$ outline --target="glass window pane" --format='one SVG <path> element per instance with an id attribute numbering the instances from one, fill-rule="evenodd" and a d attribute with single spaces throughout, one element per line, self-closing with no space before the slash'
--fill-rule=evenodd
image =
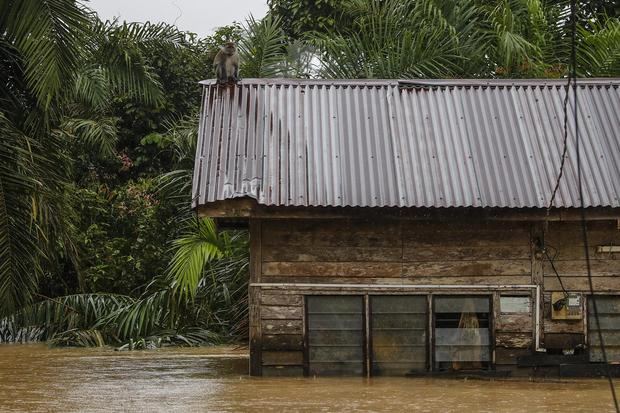
<path id="1" fill-rule="evenodd" d="M 487 368 L 491 360 L 490 341 L 490 301 L 490 297 L 449 296 L 435 297 L 434 306 L 435 311 L 434 318 L 434 362 L 436 368 L 440 370 L 463 370 Z"/>
<path id="2" fill-rule="evenodd" d="M 529 296 L 500 296 L 500 311 L 503 313 L 529 313 L 531 310 L 531 301 Z"/>

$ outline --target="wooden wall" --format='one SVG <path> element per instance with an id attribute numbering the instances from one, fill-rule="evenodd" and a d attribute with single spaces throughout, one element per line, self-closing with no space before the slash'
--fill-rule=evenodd
<path id="1" fill-rule="evenodd" d="M 416 284 L 531 284 L 531 262 L 530 229 L 529 224 L 487 223 L 462 224 L 457 222 L 446 224 L 404 221 L 312 220 L 307 221 L 283 220 L 264 220 L 262 224 L 262 282 L 378 283 L 405 282 Z"/>
<path id="2" fill-rule="evenodd" d="M 314 219 L 262 219 L 251 221 L 251 230 L 254 237 L 253 246 L 261 251 L 253 251 L 253 282 L 269 283 L 376 284 L 505 285 L 542 284 L 548 302 L 551 291 L 558 291 L 559 287 L 547 264 L 534 251 L 534 240 L 541 235 L 542 225 L 537 223 L 487 221 L 463 222 L 457 221 L 433 222 L 412 220 Z M 278 289 L 261 289 L 254 297 L 254 304 L 260 307 L 259 345 L 261 355 L 253 356 L 261 360 L 260 368 L 265 375 L 283 374 L 302 375 L 304 353 L 303 334 L 304 329 L 303 294 L 309 292 Z M 517 356 L 525 354 L 533 347 L 534 314 L 503 314 L 498 306 L 500 292 L 493 294 L 495 310 L 496 361 L 498 365 L 514 366 Z M 555 262 L 569 290 L 587 291 L 587 280 L 584 276 L 583 252 L 579 249 L 580 235 L 578 224 L 551 223 L 545 240 L 559 250 Z M 592 223 L 590 232 L 593 274 L 596 288 L 601 291 L 620 291 L 620 261 L 614 256 L 595 254 L 596 246 L 613 242 L 618 245 L 620 240 L 615 221 Z M 551 322 L 547 302 L 544 308 L 546 332 L 584 332 L 584 322 Z"/>
<path id="3" fill-rule="evenodd" d="M 570 292 L 581 292 L 585 294 L 589 294 L 589 287 L 582 232 L 582 228 L 579 222 L 551 222 L 545 234 L 545 242 L 550 250 L 556 270 L 560 275 L 565 289 Z M 620 254 L 598 253 L 596 248 L 601 245 L 620 245 L 620 232 L 616 221 L 599 221 L 588 223 L 588 237 L 591 272 L 594 290 L 598 293 L 620 293 Z M 544 307 L 543 342 L 550 347 L 558 346 L 562 341 L 577 340 L 584 342 L 587 334 L 586 313 L 586 301 L 583 302 L 584 317 L 580 320 L 568 320 L 564 321 L 551 319 L 551 292 L 562 290 L 559 281 L 548 260 L 542 258 L 541 265 L 543 275 L 544 295 Z"/>

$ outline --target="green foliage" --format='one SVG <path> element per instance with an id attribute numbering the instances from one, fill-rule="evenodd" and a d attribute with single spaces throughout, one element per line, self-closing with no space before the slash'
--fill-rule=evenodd
<path id="1" fill-rule="evenodd" d="M 320 72 L 321 76 L 333 78 L 371 78 L 454 77 L 458 71 L 458 63 L 463 60 L 458 51 L 458 37 L 454 28 L 432 1 L 368 0 L 359 0 L 345 3 L 353 21 L 344 29 L 312 36 L 312 40 L 321 52 L 320 56 L 322 65 Z"/>
<path id="2" fill-rule="evenodd" d="M 477 0 L 347 0 L 334 4 L 330 1 L 317 3 L 318 9 L 307 5 L 305 0 L 275 0 L 270 2 L 270 16 L 281 19 L 283 31 L 293 38 L 314 46 L 319 64 L 318 70 L 311 72 L 325 78 L 386 78 L 505 77 L 509 78 L 542 77 L 563 77 L 567 72 L 570 53 L 570 27 L 568 1 L 516 0 L 487 1 Z M 615 7 L 607 2 L 583 2 L 579 4 L 578 27 L 578 54 L 581 58 L 579 73 L 584 76 L 615 76 L 619 74 L 617 59 L 617 15 Z M 308 26 L 301 17 L 313 16 L 319 12 L 332 23 Z M 278 50 L 272 57 L 281 60 L 282 51 Z"/>
<path id="3" fill-rule="evenodd" d="M 276 77 L 281 73 L 282 69 L 281 63 L 284 59 L 285 53 L 285 39 L 281 27 L 279 18 L 269 16 L 257 22 L 251 15 L 243 28 L 243 35 L 239 43 L 239 51 L 241 58 L 242 66 L 240 71 L 246 77 Z"/>
<path id="4" fill-rule="evenodd" d="M 342 7 L 342 0 L 267 0 L 270 15 L 279 16 L 282 20 L 282 24 L 284 32 L 290 39 L 299 39 L 303 37 L 309 32 L 325 32 L 334 30 L 339 28 L 346 19 L 343 15 L 345 11 Z"/>
<path id="5" fill-rule="evenodd" d="M 156 277 L 142 296 L 137 298 L 116 294 L 81 294 L 45 299 L 0 320 L 0 341 L 24 341 L 47 340 L 50 344 L 80 346 L 123 345 L 122 348 L 143 348 L 165 344 L 193 345 L 243 339 L 247 333 L 247 274 L 248 268 L 247 233 L 215 233 L 213 220 L 203 219 L 200 225 L 189 224 L 184 231 L 184 236 L 175 242 L 175 256 L 178 263 L 185 259 L 183 251 L 194 249 L 201 252 L 210 241 L 215 243 L 211 248 L 225 258 L 216 260 L 212 254 L 211 259 L 197 258 L 202 266 L 196 269 L 199 278 L 188 286 L 190 293 L 178 288 L 187 282 L 187 274 L 172 270 L 166 275 Z M 207 235 L 209 241 L 193 242 Z M 183 240 L 193 240 L 189 244 Z"/>
<path id="6" fill-rule="evenodd" d="M 104 187 L 75 189 L 74 197 L 75 207 L 80 218 L 78 222 L 79 234 L 76 238 L 76 243 L 82 253 L 82 265 L 81 274 L 83 289 L 92 292 L 102 291 L 118 293 L 140 293 L 143 285 L 147 283 L 165 267 L 169 258 L 167 241 L 175 236 L 175 225 L 171 217 L 172 211 L 155 198 L 156 183 L 154 179 L 142 179 L 136 182 L 131 181 L 124 185 L 111 189 Z"/>
<path id="7" fill-rule="evenodd" d="M 37 284 L 37 277 L 32 276 L 33 270 L 32 266 L 39 266 L 39 256 L 42 252 L 39 247 L 37 230 L 31 226 L 32 209 L 31 196 L 37 184 L 36 177 L 27 172 L 35 167 L 28 148 L 37 143 L 16 129 L 4 115 L 0 113 L 0 130 L 2 130 L 2 139 L 0 147 L 0 315 L 13 311 L 25 305 L 30 301 L 32 292 L 36 290 Z M 40 273 L 40 268 L 36 268 L 35 274 Z"/>
<path id="8" fill-rule="evenodd" d="M 222 258 L 224 247 L 220 244 L 220 240 L 215 229 L 215 223 L 209 219 L 191 219 L 188 225 L 188 230 L 172 243 L 176 251 L 171 261 L 168 271 L 175 293 L 181 300 L 186 299 L 194 299 L 197 291 L 199 282 L 202 278 L 203 271 L 207 263 L 217 258 Z"/>
<path id="9" fill-rule="evenodd" d="M 578 60 L 578 75 L 587 77 L 592 76 L 616 76 L 620 75 L 620 20 L 616 19 L 609 19 L 602 24 L 597 22 L 591 22 L 591 28 L 580 27 L 578 32 L 579 40 L 580 40 L 577 52 Z"/>
<path id="10" fill-rule="evenodd" d="M 41 108 L 49 109 L 53 101 L 60 97 L 67 82 L 71 83 L 76 77 L 80 63 L 80 58 L 86 47 L 86 42 L 89 35 L 89 16 L 86 8 L 73 0 L 7 0 L 0 3 L 0 32 L 3 38 L 0 47 L 5 48 L 10 45 L 20 57 L 20 62 L 23 66 L 25 83 Z"/>
<path id="11" fill-rule="evenodd" d="M 190 207 L 191 179 L 194 162 L 201 91 L 196 81 L 213 77 L 212 59 L 223 42 L 237 41 L 242 59 L 242 77 L 412 78 L 445 77 L 565 77 L 570 53 L 570 23 L 566 1 L 518 0 L 269 0 L 269 16 L 259 20 L 249 17 L 244 24 L 231 23 L 203 40 L 167 24 L 104 22 L 77 0 L 7 0 L 0 3 L 0 225 L 0 341 L 48 340 L 51 344 L 88 346 L 117 345 L 132 349 L 174 344 L 192 345 L 238 339 L 247 333 L 248 244 L 246 232 L 217 232 L 212 220 L 196 218 Z M 580 3 L 577 23 L 578 73 L 583 76 L 620 76 L 620 25 L 617 5 L 607 0 Z"/>

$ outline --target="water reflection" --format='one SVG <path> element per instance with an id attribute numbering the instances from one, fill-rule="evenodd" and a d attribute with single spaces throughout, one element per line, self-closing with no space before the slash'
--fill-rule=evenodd
<path id="1" fill-rule="evenodd" d="M 359 379 L 325 379 L 251 378 L 246 376 L 247 360 L 239 350 L 233 358 L 228 356 L 229 350 L 201 348 L 197 349 L 173 349 L 139 352 L 117 352 L 107 349 L 49 349 L 43 345 L 0 346 L 0 412 L 31 411 L 56 412 L 160 411 L 164 412 L 211 411 L 215 412 L 260 411 L 270 412 L 293 411 L 340 411 L 501 412 L 569 411 L 574 412 L 611 411 L 611 401 L 607 383 L 602 380 L 590 380 L 555 382 L 500 381 L 375 378 L 371 380 Z"/>

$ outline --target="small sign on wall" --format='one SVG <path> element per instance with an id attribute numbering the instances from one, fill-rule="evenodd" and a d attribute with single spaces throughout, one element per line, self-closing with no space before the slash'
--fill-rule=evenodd
<path id="1" fill-rule="evenodd" d="M 501 313 L 529 313 L 531 310 L 531 300 L 529 296 L 506 296 L 502 295 L 500 298 L 500 309 Z"/>

